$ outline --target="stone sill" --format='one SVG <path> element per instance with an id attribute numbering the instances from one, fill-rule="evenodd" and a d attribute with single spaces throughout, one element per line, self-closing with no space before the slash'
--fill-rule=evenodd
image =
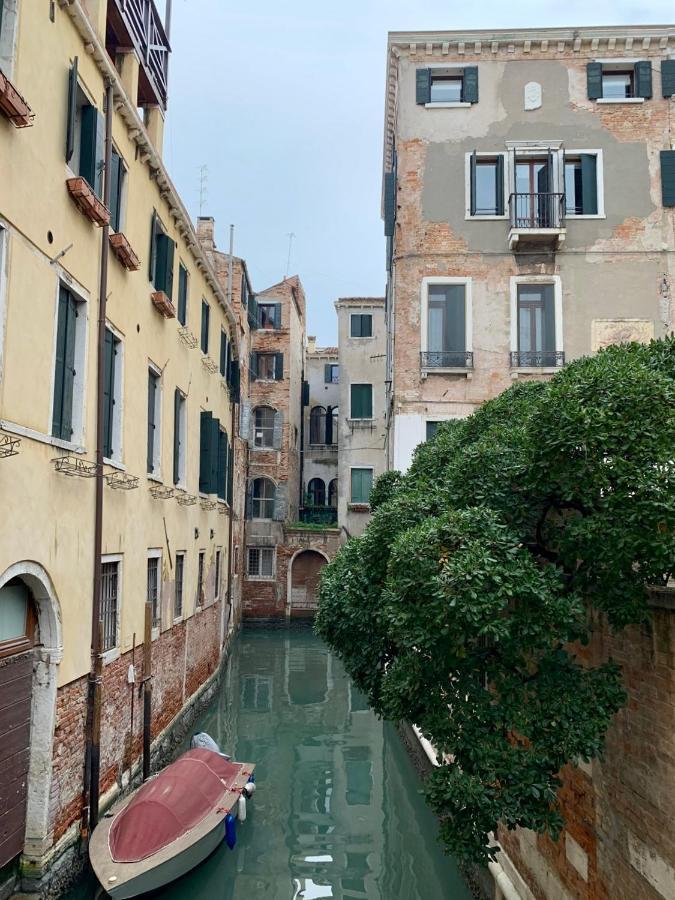
<path id="1" fill-rule="evenodd" d="M 549 367 L 536 367 L 519 367 L 511 369 L 511 378 L 515 380 L 521 376 L 532 375 L 552 375 L 562 370 L 565 366 Z"/>
<path id="2" fill-rule="evenodd" d="M 472 104 L 473 103 L 461 101 L 455 102 L 430 102 L 425 104 L 425 108 L 471 108 Z"/>
<path id="3" fill-rule="evenodd" d="M 466 367 L 426 367 L 421 369 L 421 377 L 424 379 L 431 375 L 437 374 L 440 375 L 463 375 L 470 381 L 473 377 L 473 370 Z"/>
<path id="4" fill-rule="evenodd" d="M 371 508 L 370 504 L 358 503 L 350 503 L 346 505 L 350 512 L 356 512 L 369 513 Z"/>
<path id="5" fill-rule="evenodd" d="M 641 104 L 645 102 L 645 98 L 599 98 L 595 101 L 599 104 L 605 104 L 609 105 L 614 104 Z"/>
<path id="6" fill-rule="evenodd" d="M 675 583 L 667 586 L 649 586 L 648 593 L 647 603 L 650 608 L 662 609 L 675 612 Z"/>

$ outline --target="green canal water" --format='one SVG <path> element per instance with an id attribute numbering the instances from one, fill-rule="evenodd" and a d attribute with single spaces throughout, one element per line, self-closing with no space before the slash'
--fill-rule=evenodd
<path id="1" fill-rule="evenodd" d="M 377 720 L 336 659 L 310 630 L 244 630 L 237 641 L 218 695 L 194 729 L 208 731 L 234 759 L 255 762 L 257 789 L 244 823 L 238 823 L 236 848 L 232 851 L 223 843 L 202 865 L 168 887 L 149 896 L 169 900 L 317 900 L 323 898 L 382 900 L 470 900 L 471 895 L 452 860 L 444 855 L 437 841 L 437 823 L 420 795 L 420 781 L 393 726 Z M 67 896 L 69 900 L 88 900 L 96 895 L 95 882 L 89 881 Z"/>

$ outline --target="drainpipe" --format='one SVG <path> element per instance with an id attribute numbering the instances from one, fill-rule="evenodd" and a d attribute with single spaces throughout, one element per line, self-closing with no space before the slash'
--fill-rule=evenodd
<path id="1" fill-rule="evenodd" d="M 234 477 L 236 437 L 235 432 L 235 402 L 231 397 L 231 412 L 230 431 L 232 451 L 231 466 L 233 486 L 229 517 L 228 540 L 228 581 L 227 588 L 228 616 L 227 629 L 229 634 L 233 614 L 232 597 L 233 543 L 234 495 Z M 230 231 L 228 273 L 228 304 L 232 309 L 234 224 L 230 224 Z M 224 637 L 225 627 L 223 627 L 221 637 L 221 648 L 224 643 Z M 224 621 L 224 608 L 221 616 Z"/>
<path id="2" fill-rule="evenodd" d="M 103 495 L 104 356 L 109 239 L 109 225 L 105 224 L 102 229 L 101 242 L 97 358 L 96 431 L 95 511 L 93 558 L 94 565 L 93 582 L 91 642 L 92 665 L 88 683 L 84 790 L 83 805 L 83 832 L 92 831 L 98 823 L 99 802 L 100 746 L 102 683 L 101 567 Z M 110 180 L 112 140 L 113 87 L 111 82 L 106 83 L 106 95 L 104 185 L 103 203 L 109 209 L 110 199 Z"/>

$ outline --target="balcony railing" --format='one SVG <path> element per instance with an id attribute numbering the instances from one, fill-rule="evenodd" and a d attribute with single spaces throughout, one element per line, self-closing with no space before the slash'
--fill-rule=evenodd
<path id="1" fill-rule="evenodd" d="M 470 351 L 429 351 L 420 353 L 420 360 L 422 369 L 447 368 L 458 368 L 473 369 L 473 353 Z"/>
<path id="2" fill-rule="evenodd" d="M 139 74 L 138 105 L 157 103 L 166 109 L 168 86 L 168 68 L 170 45 L 162 22 L 153 0 L 112 0 L 108 7 L 108 34 L 106 42 L 108 51 L 113 58 L 118 47 L 133 46 L 138 56 L 141 66 Z"/>
<path id="3" fill-rule="evenodd" d="M 563 351 L 515 351 L 510 353 L 511 363 L 511 367 L 517 368 L 534 367 L 550 368 L 563 366 L 565 361 L 565 356 Z"/>
<path id="4" fill-rule="evenodd" d="M 308 506 L 300 509 L 300 521 L 307 524 L 324 525 L 330 526 L 337 524 L 337 508 L 329 506 Z"/>
<path id="5" fill-rule="evenodd" d="M 509 199 L 509 207 L 511 228 L 518 229 L 559 229 L 563 227 L 564 217 L 564 193 L 512 193 Z"/>

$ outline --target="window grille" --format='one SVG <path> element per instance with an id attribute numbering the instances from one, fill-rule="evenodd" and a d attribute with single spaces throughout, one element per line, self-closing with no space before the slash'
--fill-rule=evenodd
<path id="1" fill-rule="evenodd" d="M 152 605 L 152 628 L 159 628 L 161 624 L 161 606 L 159 600 L 159 557 L 150 557 L 147 561 L 147 599 Z"/>
<path id="2" fill-rule="evenodd" d="M 175 593 L 174 602 L 174 618 L 179 618 L 183 613 L 183 594 L 184 572 L 184 554 L 176 554 L 176 561 Z"/>
<path id="3" fill-rule="evenodd" d="M 117 629 L 119 590 L 118 586 L 119 572 L 119 562 L 107 562 L 102 564 L 101 575 L 101 618 L 103 625 L 103 651 L 113 649 L 117 644 Z"/>

